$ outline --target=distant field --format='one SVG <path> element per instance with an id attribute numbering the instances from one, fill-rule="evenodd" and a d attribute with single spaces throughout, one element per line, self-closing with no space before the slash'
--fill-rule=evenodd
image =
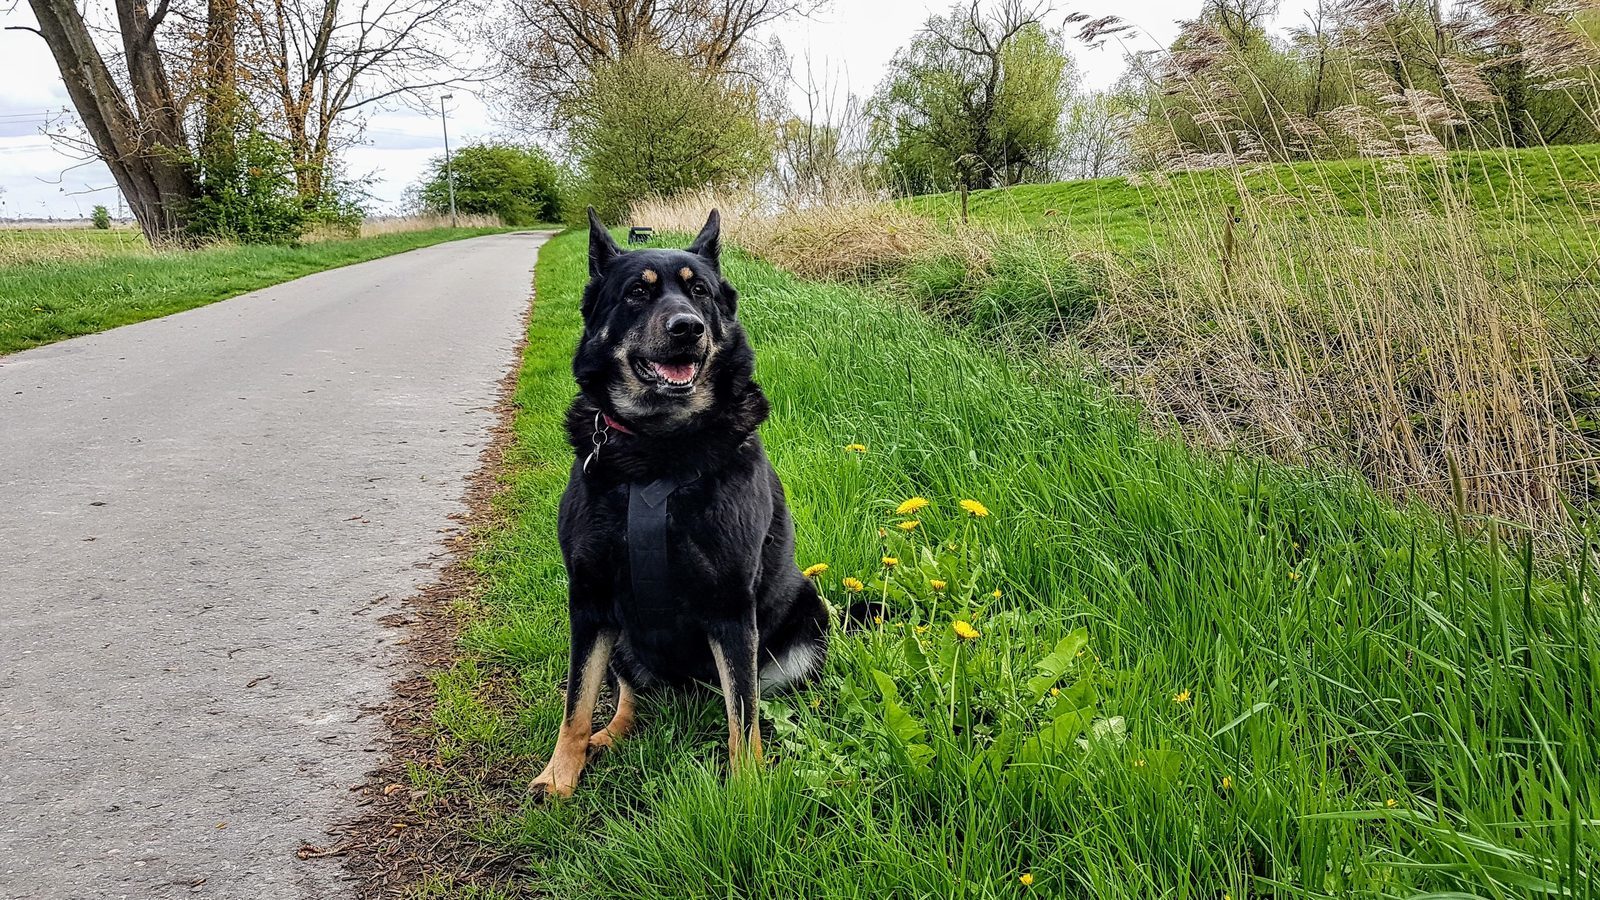
<path id="1" fill-rule="evenodd" d="M 451 240 L 502 232 L 503 228 L 464 228 L 402 232 L 352 240 L 320 242 L 296 247 L 226 245 L 191 251 L 152 251 L 137 231 L 47 230 L 0 232 L 0 355 L 31 347 L 185 310 L 315 272 Z"/>
<path id="2" fill-rule="evenodd" d="M 0 267 L 87 259 L 110 255 L 147 254 L 150 250 L 141 232 L 135 229 L 102 230 L 58 227 L 51 228 L 0 229 Z"/>

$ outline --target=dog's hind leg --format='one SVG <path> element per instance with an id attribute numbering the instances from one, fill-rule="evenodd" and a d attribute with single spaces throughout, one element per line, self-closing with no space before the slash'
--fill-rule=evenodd
<path id="1" fill-rule="evenodd" d="M 621 676 L 615 676 L 616 710 L 609 722 L 599 731 L 589 737 L 589 748 L 593 751 L 609 749 L 622 739 L 632 727 L 635 721 L 635 692 L 633 686 Z"/>
<path id="2" fill-rule="evenodd" d="M 603 630 L 591 625 L 581 627 L 575 619 L 566 693 L 565 712 L 556 743 L 547 766 L 530 786 L 530 791 L 539 796 L 571 796 L 586 760 L 593 724 L 593 715 L 617 635 L 614 630 Z"/>
<path id="3" fill-rule="evenodd" d="M 760 685 L 757 662 L 758 640 L 753 616 L 750 621 L 738 622 L 731 621 L 712 629 L 708 637 L 723 692 L 728 721 L 730 758 L 736 767 L 747 762 L 761 762 L 762 747 L 759 723 L 759 701 Z"/>

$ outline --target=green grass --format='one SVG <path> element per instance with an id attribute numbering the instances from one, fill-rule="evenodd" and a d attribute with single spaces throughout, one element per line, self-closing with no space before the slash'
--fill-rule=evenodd
<path id="1" fill-rule="evenodd" d="M 0 266 L 0 355 L 189 309 L 316 272 L 460 238 L 496 233 L 505 229 L 441 229 L 295 246 L 227 246 L 191 251 L 150 252 L 134 232 L 9 232 L 0 234 L 0 244 L 22 253 L 33 253 L 35 261 Z"/>
<path id="2" fill-rule="evenodd" d="M 1586 227 L 1576 210 L 1588 209 L 1587 227 L 1593 227 L 1600 212 L 1600 144 L 1457 153 L 1441 158 L 1414 156 L 1391 160 L 1343 160 L 1207 170 L 1134 178 L 1119 177 L 1028 185 L 971 192 L 968 213 L 977 222 L 1038 224 L 1049 222 L 1069 231 L 1094 232 L 1121 246 L 1147 241 L 1178 213 L 1189 216 L 1197 205 L 1214 211 L 1220 219 L 1227 205 L 1239 202 L 1241 188 L 1256 198 L 1293 195 L 1303 202 L 1302 208 L 1319 216 L 1333 210 L 1357 219 L 1388 211 L 1408 211 L 1418 205 L 1437 207 L 1441 194 L 1481 212 L 1488 222 L 1527 222 L 1571 228 Z M 904 200 L 908 209 L 940 219 L 959 216 L 959 200 L 955 194 L 938 194 Z"/>
<path id="3" fill-rule="evenodd" d="M 727 775 L 720 701 L 705 692 L 644 699 L 637 735 L 589 768 L 573 802 L 541 807 L 520 798 L 555 736 L 566 648 L 564 575 L 555 536 L 556 503 L 572 460 L 561 431 L 584 265 L 581 233 L 547 243 L 538 262 L 538 299 L 519 383 L 505 522 L 476 561 L 484 580 L 481 616 L 463 636 L 464 661 L 438 677 L 441 772 L 416 774 L 420 789 L 476 814 L 463 827 L 522 871 L 514 894 L 647 898 L 1052 897 L 1599 896 L 1600 622 L 1591 599 L 1593 572 L 1548 570 L 1417 510 L 1397 510 L 1348 479 L 1202 455 L 1142 431 L 1131 414 L 1067 376 L 1000 356 L 908 307 L 849 287 L 806 284 L 757 261 L 728 260 L 774 412 L 762 435 L 792 499 L 802 564 L 829 562 L 820 584 L 837 601 L 843 576 L 859 577 L 892 606 L 883 624 L 837 641 L 821 686 L 768 704 L 773 764 L 756 778 Z M 909 544 L 895 527 L 894 505 L 915 493 L 933 500 Z M 955 618 L 973 620 L 982 636 L 963 644 L 950 630 Z M 993 515 L 969 519 L 955 503 L 977 498 Z M 891 579 L 878 581 L 886 549 L 903 560 Z M 434 879 L 427 896 L 472 895 Z"/>
<path id="4" fill-rule="evenodd" d="M 0 265 L 9 265 L 39 257 L 62 258 L 108 255 L 115 253 L 148 253 L 148 245 L 140 231 L 128 228 L 102 230 L 86 228 L 19 228 L 15 229 L 0 229 Z"/>

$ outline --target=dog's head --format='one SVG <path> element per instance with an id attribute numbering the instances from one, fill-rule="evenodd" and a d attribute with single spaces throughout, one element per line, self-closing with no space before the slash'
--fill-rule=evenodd
<path id="1" fill-rule="evenodd" d="M 584 331 L 574 362 L 574 375 L 585 393 L 623 420 L 655 428 L 681 428 L 706 411 L 729 384 L 749 379 L 753 367 L 752 356 L 736 318 L 737 294 L 720 273 L 720 217 L 714 209 L 700 233 L 686 250 L 651 249 L 627 252 L 619 247 L 590 208 L 589 280 L 582 302 Z"/>

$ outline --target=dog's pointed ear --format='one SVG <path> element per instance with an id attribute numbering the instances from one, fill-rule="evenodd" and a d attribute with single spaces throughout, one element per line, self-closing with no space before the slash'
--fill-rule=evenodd
<path id="1" fill-rule="evenodd" d="M 720 253 L 721 249 L 720 230 L 720 215 L 717 209 L 712 209 L 704 226 L 686 251 L 700 256 L 710 262 L 712 266 L 720 271 Z"/>
<path id="2" fill-rule="evenodd" d="M 616 243 L 598 216 L 594 207 L 590 206 L 587 210 L 590 230 L 589 251 L 589 270 L 591 279 L 597 277 L 608 262 L 623 252 Z"/>

